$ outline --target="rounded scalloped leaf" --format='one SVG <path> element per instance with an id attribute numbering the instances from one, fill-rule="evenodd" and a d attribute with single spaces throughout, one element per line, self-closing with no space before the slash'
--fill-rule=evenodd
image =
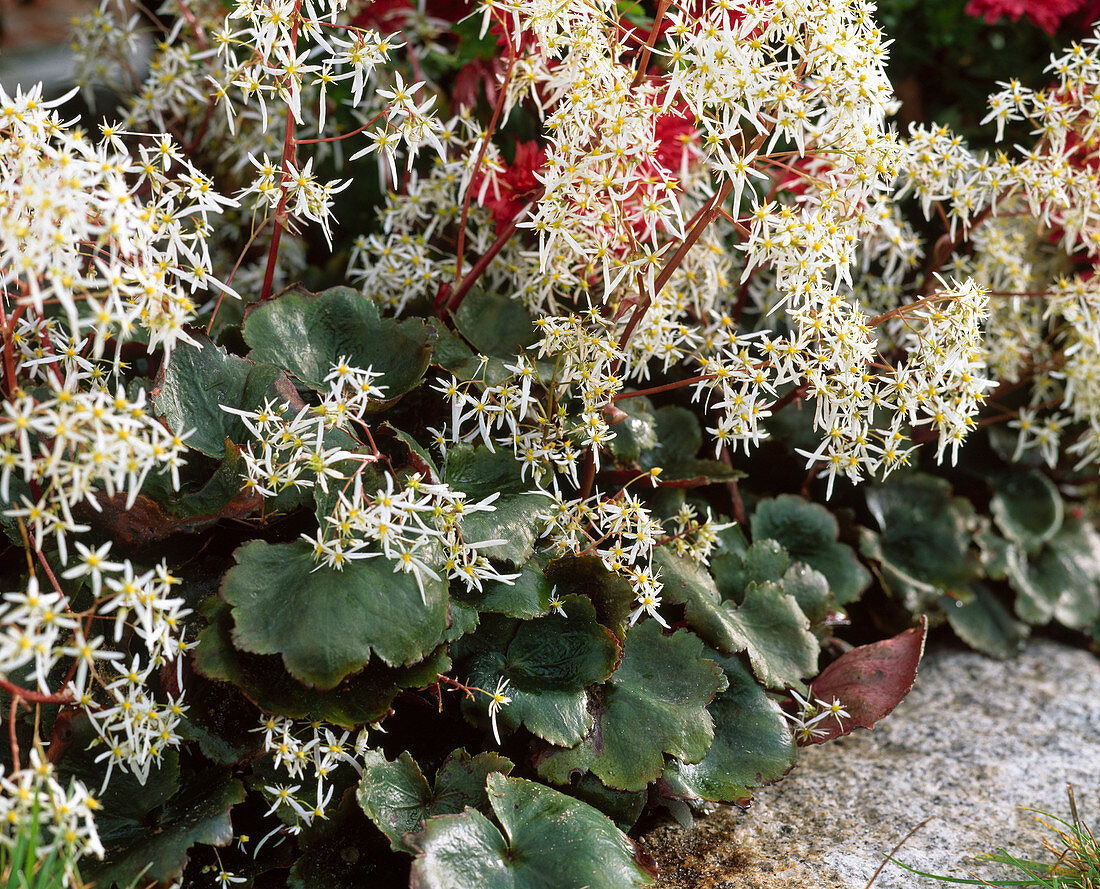
<path id="1" fill-rule="evenodd" d="M 454 315 L 455 326 L 463 336 L 480 354 L 511 359 L 526 352 L 539 338 L 530 314 L 520 300 L 475 289 L 468 293 Z"/>
<path id="2" fill-rule="evenodd" d="M 911 473 L 868 488 L 866 495 L 867 505 L 879 526 L 880 534 L 863 529 L 861 546 L 864 555 L 879 562 L 888 590 L 898 596 L 910 611 L 921 612 L 934 604 L 946 591 L 963 591 L 981 572 L 980 561 L 970 550 L 971 531 L 975 513 L 969 501 L 952 495 L 951 485 L 946 480 L 919 473 Z"/>
<path id="3" fill-rule="evenodd" d="M 571 773 L 591 771 L 607 786 L 621 790 L 640 791 L 663 774 L 665 752 L 686 762 L 697 762 L 703 758 L 713 739 L 713 722 L 706 708 L 715 695 L 726 687 L 725 675 L 715 662 L 703 657 L 703 642 L 684 628 L 667 637 L 656 622 L 651 620 L 633 626 L 626 636 L 623 659 L 604 687 L 592 693 L 592 708 L 596 723 L 586 740 L 572 749 L 550 749 L 537 766 L 541 775 L 558 784 L 569 784 Z"/>
<path id="4" fill-rule="evenodd" d="M 653 551 L 653 567 L 659 572 L 663 585 L 662 598 L 665 602 L 683 605 L 686 620 L 691 629 L 706 642 L 716 648 L 730 652 L 732 643 L 732 638 L 729 631 L 726 612 L 721 608 L 721 599 L 715 581 L 705 567 L 696 561 L 676 554 L 661 546 Z"/>
<path id="5" fill-rule="evenodd" d="M 629 616 L 635 605 L 634 594 L 629 582 L 620 575 L 608 570 L 597 556 L 590 555 L 577 557 L 569 556 L 554 560 L 547 565 L 544 572 L 546 577 L 556 589 L 559 596 L 570 594 L 584 595 L 592 601 L 600 623 L 611 629 L 620 641 L 625 638 Z"/>
<path id="6" fill-rule="evenodd" d="M 784 494 L 770 500 L 761 501 L 757 506 L 750 523 L 753 540 L 771 539 L 780 542 L 793 560 L 803 562 L 825 575 L 837 603 L 842 605 L 855 601 L 870 582 L 870 574 L 860 563 L 851 547 L 838 542 L 839 527 L 835 517 L 822 505 L 808 502 L 797 496 Z"/>
<path id="7" fill-rule="evenodd" d="M 780 581 L 780 585 L 785 592 L 793 596 L 799 607 L 810 621 L 813 628 L 821 627 L 836 604 L 826 577 L 820 572 L 801 562 L 796 562 L 788 568 Z"/>
<path id="8" fill-rule="evenodd" d="M 614 821 L 621 830 L 628 831 L 633 828 L 645 809 L 648 798 L 648 791 L 622 791 L 609 788 L 591 773 L 585 773 L 574 780 L 564 791 L 598 809 Z"/>
<path id="9" fill-rule="evenodd" d="M 791 565 L 791 559 L 785 548 L 777 541 L 772 539 L 758 539 L 742 551 L 718 555 L 712 559 L 711 566 L 722 598 L 740 603 L 749 584 L 770 581 L 778 582 Z"/>
<path id="10" fill-rule="evenodd" d="M 941 603 L 951 628 L 962 641 L 981 652 L 997 659 L 1009 659 L 1019 654 L 1028 633 L 1028 627 L 1014 619 L 1006 607 L 989 591 L 982 585 L 976 583 L 971 585 L 972 598 L 966 603 L 948 597 Z"/>
<path id="11" fill-rule="evenodd" d="M 615 405 L 626 415 L 611 428 L 615 434 L 609 445 L 611 453 L 618 461 L 628 464 L 637 460 L 643 450 L 653 449 L 657 445 L 656 423 L 652 403 L 645 396 L 620 401 Z"/>
<path id="12" fill-rule="evenodd" d="M 1055 606 L 1054 616 L 1061 624 L 1076 629 L 1085 629 L 1100 619 L 1100 537 L 1092 523 L 1081 517 L 1066 518 L 1059 534 L 1052 538 L 1048 545 L 1063 556 L 1069 558 L 1080 573 L 1082 582 L 1064 589 Z"/>
<path id="13" fill-rule="evenodd" d="M 273 545 L 257 539 L 235 551 L 236 565 L 225 575 L 220 594 L 233 608 L 235 646 L 253 654 L 280 655 L 289 673 L 303 684 L 329 690 L 366 665 L 374 653 L 391 667 L 418 662 L 436 647 L 448 623 L 446 583 L 425 578 L 422 596 L 413 575 L 394 571 L 391 563 L 383 557 L 351 561 L 342 572 L 314 563 L 311 546 L 303 541 Z"/>
<path id="14" fill-rule="evenodd" d="M 357 797 L 360 807 L 389 840 L 394 850 L 413 851 L 403 840 L 404 835 L 419 831 L 428 818 L 436 815 L 461 813 L 468 806 L 485 812 L 489 810 L 485 788 L 486 778 L 492 772 L 511 773 L 513 762 L 490 751 L 471 757 L 463 748 L 452 752 L 438 769 L 434 781 L 434 788 L 429 785 L 418 764 L 407 751 L 402 751 L 396 760 L 389 762 L 380 750 L 368 750 L 364 756 L 362 777 L 358 786 Z"/>
<path id="15" fill-rule="evenodd" d="M 545 495 L 538 493 L 506 494 L 496 499 L 493 511 L 479 511 L 466 514 L 460 520 L 459 525 L 464 541 L 473 544 L 483 541 L 494 540 L 505 541 L 489 546 L 478 546 L 478 552 L 487 557 L 510 561 L 516 565 L 521 565 L 533 555 L 539 522 L 538 517 L 546 508 L 549 501 Z M 461 485 L 456 485 L 456 490 L 462 490 Z"/>
<path id="16" fill-rule="evenodd" d="M 280 402 L 300 402 L 296 390 L 280 369 L 270 364 L 262 364 L 230 354 L 204 336 L 196 335 L 197 347 L 184 343 L 174 350 L 169 361 L 163 364 L 152 392 L 153 407 L 175 434 L 189 433 L 185 444 L 208 456 L 220 458 L 226 453 L 226 439 L 236 443 L 243 443 L 251 439 L 240 418 L 223 410 L 222 406 L 254 410 L 268 397 Z"/>
<path id="17" fill-rule="evenodd" d="M 502 680 L 508 680 L 510 703 L 501 709 L 498 720 L 513 727 L 522 725 L 538 737 L 560 746 L 579 744 L 592 726 L 585 690 L 588 686 L 605 681 L 612 673 L 619 658 L 619 647 L 612 633 L 597 622 L 595 610 L 590 600 L 579 596 L 568 596 L 563 601 L 564 617 L 557 613 L 518 622 L 510 632 L 503 621 L 485 621 L 485 632 L 466 639 L 464 648 L 475 652 L 458 664 L 459 670 L 469 675 L 468 683 L 487 690 L 495 689 Z M 484 711 L 479 700 L 470 704 L 471 708 Z"/>
<path id="18" fill-rule="evenodd" d="M 448 449 L 444 470 L 444 476 L 448 484 L 466 494 L 471 501 L 480 500 L 492 495 L 523 494 L 530 493 L 531 485 L 522 478 L 520 465 L 510 449 L 500 448 L 493 452 L 483 445 L 474 446 L 467 443 L 458 443 Z"/>
<path id="19" fill-rule="evenodd" d="M 695 458 L 702 444 L 702 430 L 698 419 L 692 411 L 678 406 L 664 406 L 654 412 L 655 429 L 653 446 L 641 450 L 638 460 L 639 465 L 644 471 L 657 467 L 671 471 Z"/>
<path id="20" fill-rule="evenodd" d="M 1061 531 L 1044 545 L 1038 554 L 1028 559 L 1018 558 L 1009 563 L 1009 582 L 1017 594 L 1015 609 L 1018 616 L 1032 625 L 1043 625 L 1053 619 L 1073 629 L 1085 629 L 1100 619 L 1100 537 L 1088 521 L 1072 518 L 1066 521 Z"/>
<path id="21" fill-rule="evenodd" d="M 994 477 L 991 481 L 994 491 L 990 504 L 990 510 L 997 525 L 1006 536 L 1033 551 L 1056 534 L 1063 524 L 1064 506 L 1062 498 L 1054 484 L 1043 474 L 1034 470 L 1017 470 Z"/>
<path id="22" fill-rule="evenodd" d="M 118 886 L 129 887 L 143 879 L 167 884 L 178 878 L 186 865 L 190 848 L 197 844 L 226 846 L 234 837 L 230 816 L 231 808 L 245 799 L 245 787 L 226 770 L 214 769 L 199 775 L 189 776 L 166 803 L 145 818 L 133 821 L 124 828 L 96 820 L 108 852 L 102 863 L 90 867 L 81 866 L 83 873 L 101 887 Z"/>
<path id="23" fill-rule="evenodd" d="M 746 804 L 751 797 L 751 789 L 780 780 L 794 764 L 797 752 L 788 724 L 777 704 L 764 691 L 737 657 L 723 657 L 712 651 L 709 655 L 723 667 L 730 685 L 707 707 L 715 723 L 714 741 L 703 760 L 694 764 L 687 764 L 675 759 L 670 762 L 663 779 L 665 789 L 684 799 L 701 799 L 716 802 Z"/>
<path id="24" fill-rule="evenodd" d="M 503 834 L 487 817 L 472 809 L 462 814 L 431 817 L 416 842 L 420 850 L 411 868 L 409 889 L 547 889 L 624 889 L 652 883 L 656 871 L 631 842 L 607 817 L 588 804 L 534 782 L 493 773 L 487 779 L 488 800 L 503 828 Z"/>
<path id="25" fill-rule="evenodd" d="M 430 359 L 429 339 L 433 331 L 419 320 L 398 321 L 381 317 L 373 300 L 348 287 L 336 287 L 316 294 L 292 291 L 253 306 L 245 317 L 242 334 L 251 351 L 250 358 L 284 368 L 313 389 L 328 389 L 324 379 L 339 358 L 346 358 L 350 365 L 382 373 L 376 384 L 382 386 L 387 400 L 398 397 L 413 388 L 422 378 Z"/>
<path id="26" fill-rule="evenodd" d="M 731 636 L 731 651 L 746 651 L 755 675 L 769 688 L 803 688 L 802 678 L 816 673 L 820 644 L 810 629 L 810 622 L 793 596 L 787 593 L 775 582 L 749 584 L 742 605 L 735 610 L 729 602 L 723 604 Z"/>
<path id="27" fill-rule="evenodd" d="M 295 718 L 315 719 L 350 728 L 374 722 L 387 714 L 395 698 L 404 689 L 426 687 L 450 667 L 450 661 L 443 646 L 434 651 L 422 661 L 407 667 L 389 667 L 379 663 L 372 663 L 362 670 L 346 678 L 334 688 L 324 691 L 302 685 L 287 672 L 281 658 L 269 655 L 256 655 L 238 650 L 232 643 L 232 620 L 230 607 L 218 599 L 212 611 L 204 607 L 211 623 L 199 633 L 195 652 L 195 667 L 203 675 L 211 679 L 230 683 L 241 691 L 248 700 L 267 713 Z"/>

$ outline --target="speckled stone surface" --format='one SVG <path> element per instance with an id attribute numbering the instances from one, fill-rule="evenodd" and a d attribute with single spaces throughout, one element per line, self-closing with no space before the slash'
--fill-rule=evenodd
<path id="1" fill-rule="evenodd" d="M 926 653 L 915 688 L 897 710 L 875 729 L 804 751 L 795 769 L 780 784 L 759 790 L 749 812 L 724 807 L 687 830 L 666 825 L 647 832 L 641 840 L 662 866 L 661 889 L 862 889 L 888 852 L 915 824 L 931 818 L 905 845 L 897 857 L 922 870 L 967 877 L 980 853 L 1005 846 L 1010 852 L 1041 855 L 1045 831 L 1022 806 L 1032 806 L 1067 817 L 1066 783 L 1074 784 L 1081 816 L 1094 824 L 1100 821 L 1100 660 L 1089 652 L 1036 639 L 1015 662 L 997 662 L 970 652 L 932 648 Z M 910 889 L 945 885 L 914 876 L 888 863 L 874 883 L 875 889 Z M 988 878 L 998 871 L 977 871 Z"/>

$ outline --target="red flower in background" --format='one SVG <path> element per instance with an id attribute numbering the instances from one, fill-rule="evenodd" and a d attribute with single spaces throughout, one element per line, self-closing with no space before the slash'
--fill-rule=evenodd
<path id="1" fill-rule="evenodd" d="M 498 229 L 508 224 L 531 200 L 543 186 L 534 174 L 546 164 L 546 152 L 534 141 L 518 142 L 514 162 L 496 177 L 496 191 L 492 185 L 488 187 L 482 204 L 492 211 Z"/>
<path id="2" fill-rule="evenodd" d="M 694 152 L 692 148 L 697 142 L 697 132 L 693 116 L 684 103 L 678 103 L 658 118 L 655 127 L 655 137 L 658 143 L 656 158 L 662 167 L 674 174 L 682 175 L 684 168 Z"/>
<path id="3" fill-rule="evenodd" d="M 990 23 L 995 23 L 1002 15 L 1008 15 L 1014 22 L 1026 15 L 1031 22 L 1052 35 L 1065 19 L 1077 12 L 1087 5 L 1091 5 L 1095 16 L 1097 4 L 1088 0 L 970 0 L 964 11 L 972 17 L 981 17 Z"/>

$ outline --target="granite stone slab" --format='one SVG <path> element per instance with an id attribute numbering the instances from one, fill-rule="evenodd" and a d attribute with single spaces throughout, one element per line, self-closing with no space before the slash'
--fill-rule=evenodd
<path id="1" fill-rule="evenodd" d="M 910 829 L 928 817 L 932 819 L 907 842 L 897 857 L 922 870 L 965 877 L 976 868 L 978 854 L 1004 846 L 1010 852 L 1042 857 L 1042 838 L 1049 835 L 1022 806 L 1037 807 L 1067 818 L 1066 783 L 1073 783 L 1082 819 L 1095 825 L 1100 821 L 1100 660 L 1087 651 L 1044 640 L 1034 640 L 1016 661 L 998 662 L 969 651 L 933 647 L 927 652 L 914 689 L 897 710 L 873 731 L 861 731 L 825 745 L 804 749 L 796 768 L 779 784 L 759 790 L 749 811 L 723 807 L 688 830 L 670 824 L 648 831 L 641 841 L 661 863 L 661 889 L 863 889 L 883 858 Z M 916 877 L 889 863 L 874 883 L 876 889 L 911 889 L 946 885 Z M 1005 873 L 987 869 L 976 871 L 986 877 Z"/>

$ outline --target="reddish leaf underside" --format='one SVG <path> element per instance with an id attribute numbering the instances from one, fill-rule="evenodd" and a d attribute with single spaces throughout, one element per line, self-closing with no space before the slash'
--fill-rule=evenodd
<path id="1" fill-rule="evenodd" d="M 921 624 L 891 638 L 855 648 L 841 656 L 821 673 L 810 685 L 811 697 L 830 702 L 836 697 L 850 715 L 839 724 L 830 717 L 819 725 L 825 732 L 799 744 L 804 745 L 823 743 L 848 734 L 856 727 L 871 729 L 876 722 L 891 713 L 911 689 L 915 681 L 927 634 L 927 618 L 922 617 Z"/>

